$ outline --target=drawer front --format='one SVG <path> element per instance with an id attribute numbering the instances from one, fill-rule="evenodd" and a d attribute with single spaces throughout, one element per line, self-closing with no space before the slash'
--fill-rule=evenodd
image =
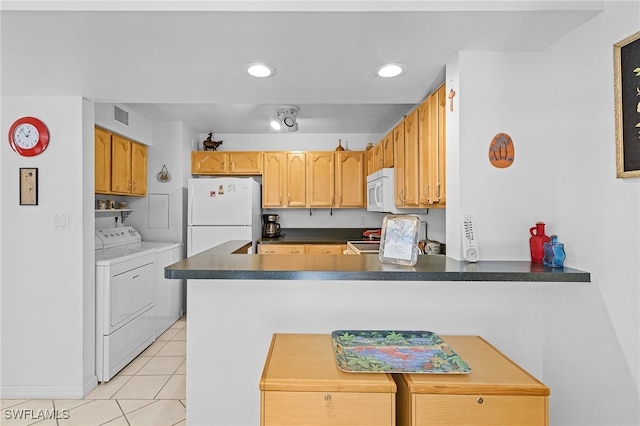
<path id="1" fill-rule="evenodd" d="M 514 396 L 492 395 L 483 396 L 465 395 L 415 395 L 414 420 L 412 425 L 499 425 L 522 426 L 529 425 L 533 426 L 548 425 L 548 398 L 544 396 Z"/>
<path id="2" fill-rule="evenodd" d="M 302 425 L 313 426 L 317 425 L 348 426 L 358 425 L 381 426 L 395 425 L 395 393 L 360 393 L 338 392 L 297 392 L 263 391 L 261 398 L 261 426 L 297 426 Z"/>
<path id="3" fill-rule="evenodd" d="M 294 245 L 272 244 L 258 244 L 258 254 L 305 254 L 305 245 Z"/>
<path id="4" fill-rule="evenodd" d="M 309 244 L 307 247 L 307 254 L 343 254 L 344 249 L 347 247 L 343 245 L 339 245 L 313 244 Z"/>

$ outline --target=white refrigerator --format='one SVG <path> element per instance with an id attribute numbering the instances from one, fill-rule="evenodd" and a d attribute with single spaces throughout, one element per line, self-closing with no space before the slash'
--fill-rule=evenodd
<path id="1" fill-rule="evenodd" d="M 261 185 L 252 178 L 228 178 L 193 178 L 188 180 L 188 215 L 187 238 L 187 255 L 191 256 L 230 240 L 249 240 L 253 242 L 247 253 L 255 253 L 257 242 L 261 235 Z"/>

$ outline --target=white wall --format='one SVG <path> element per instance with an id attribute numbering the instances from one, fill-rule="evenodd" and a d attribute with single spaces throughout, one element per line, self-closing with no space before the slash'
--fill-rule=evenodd
<path id="1" fill-rule="evenodd" d="M 183 174 L 190 173 L 190 169 L 184 170 L 183 157 L 183 148 L 186 144 L 183 134 L 185 125 L 181 122 L 155 122 L 151 124 L 153 145 L 148 149 L 147 197 L 128 197 L 130 207 L 134 210 L 124 224 L 134 226 L 141 234 L 144 240 L 151 241 L 163 241 L 182 242 L 184 227 L 183 204 L 187 201 L 183 196 Z M 155 211 L 149 208 L 149 196 L 167 197 L 168 208 Z M 149 218 L 153 215 L 167 217 L 167 227 L 149 226 Z M 160 182 L 157 178 L 158 174 L 165 164 L 172 178 L 169 182 Z"/>
<path id="2" fill-rule="evenodd" d="M 544 302 L 539 315 L 543 324 L 542 379 L 551 389 L 550 422 L 554 425 L 640 425 L 638 381 L 640 363 L 639 274 L 639 179 L 615 179 L 615 155 L 612 44 L 639 30 L 640 4 L 636 2 L 606 2 L 605 11 L 541 54 L 462 52 L 447 64 L 447 82 L 457 93 L 454 99 L 454 112 L 449 115 L 448 139 L 448 193 L 447 222 L 454 223 L 462 212 L 475 215 L 482 259 L 528 259 L 528 229 L 538 220 L 546 221 L 548 234 L 555 233 L 566 246 L 567 265 L 592 272 L 592 284 L 554 284 L 541 287 Z M 489 141 L 498 132 L 510 133 L 515 144 L 515 161 L 509 169 L 493 169 L 488 160 Z M 459 230 L 451 224 L 447 232 L 447 253 L 454 257 L 459 248 Z M 507 349 L 518 363 L 520 355 Z"/>
<path id="3" fill-rule="evenodd" d="M 638 237 L 640 233 L 640 179 L 616 179 L 612 45 L 640 29 L 640 2 L 605 2 L 605 11 L 563 39 L 542 55 L 541 86 L 544 101 L 541 146 L 555 178 L 546 191 L 554 202 L 555 227 L 567 250 L 567 259 L 570 264 L 593 273 L 591 286 L 578 288 L 550 287 L 545 292 L 545 377 L 558 397 L 551 400 L 551 415 L 557 424 L 640 424 L 639 372 L 640 368 L 640 301 L 638 260 L 640 256 Z"/>
<path id="4" fill-rule="evenodd" d="M 152 145 L 154 141 L 152 134 L 152 123 L 147 119 L 135 111 L 121 104 L 101 103 L 95 103 L 95 124 L 113 132 L 132 139 L 140 143 L 147 145 Z M 114 105 L 123 110 L 129 113 L 129 125 L 127 126 L 118 121 L 114 120 L 113 113 Z"/>
<path id="5" fill-rule="evenodd" d="M 2 293 L 1 317 L 2 321 L 2 386 L 0 390 L 2 397 L 80 398 L 98 384 L 94 372 L 94 348 L 93 199 L 94 178 L 92 164 L 94 154 L 93 131 L 93 105 L 79 97 L 2 97 L 2 134 L 6 135 L 11 124 L 21 116 L 36 116 L 45 123 L 50 133 L 49 147 L 36 157 L 19 157 L 6 143 L 0 144 L 0 171 L 2 190 L 2 253 L 0 277 Z M 39 175 L 38 206 L 19 206 L 19 167 L 37 167 Z M 69 216 L 69 227 L 65 230 L 52 230 L 52 215 L 61 213 Z"/>

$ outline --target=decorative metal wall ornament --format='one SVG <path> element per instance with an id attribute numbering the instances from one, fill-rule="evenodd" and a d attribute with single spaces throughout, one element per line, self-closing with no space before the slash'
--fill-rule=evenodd
<path id="1" fill-rule="evenodd" d="M 161 170 L 158 174 L 157 177 L 158 181 L 159 181 L 163 183 L 167 183 L 171 180 L 171 176 L 167 168 L 164 164 Z"/>

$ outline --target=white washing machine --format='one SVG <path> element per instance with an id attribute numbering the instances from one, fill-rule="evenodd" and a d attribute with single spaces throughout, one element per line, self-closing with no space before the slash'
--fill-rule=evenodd
<path id="1" fill-rule="evenodd" d="M 164 279 L 164 267 L 182 259 L 182 244 L 169 242 L 144 242 L 135 228 L 128 226 L 115 228 L 96 229 L 96 373 L 99 381 L 104 382 L 108 381 L 155 340 L 163 332 L 183 315 L 183 280 Z"/>
<path id="2" fill-rule="evenodd" d="M 140 234 L 132 227 L 96 229 L 96 374 L 99 382 L 107 382 L 155 340 L 155 311 L 153 302 L 155 281 L 155 250 L 141 247 L 140 243 L 141 239 Z"/>

